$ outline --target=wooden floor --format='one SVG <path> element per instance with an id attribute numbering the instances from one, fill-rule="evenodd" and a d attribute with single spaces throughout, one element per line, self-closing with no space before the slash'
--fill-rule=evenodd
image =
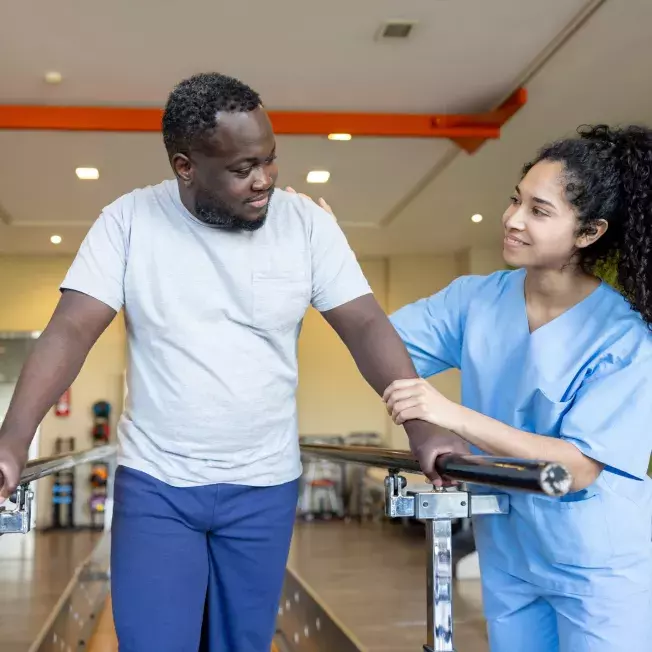
<path id="1" fill-rule="evenodd" d="M 398 523 L 359 524 L 355 523 L 315 522 L 296 526 L 289 562 L 289 566 L 314 592 L 340 622 L 349 630 L 369 652 L 414 652 L 421 649 L 425 642 L 426 622 L 426 558 L 424 529 L 418 526 L 405 528 Z M 480 581 L 466 580 L 454 586 L 455 647 L 461 652 L 487 652 L 488 648 L 482 611 Z"/>
<path id="2" fill-rule="evenodd" d="M 404 528 L 397 523 L 366 524 L 331 522 L 297 524 L 288 565 L 319 597 L 337 620 L 350 630 L 369 652 L 412 652 L 422 649 L 425 633 L 425 542 L 422 528 Z M 90 532 L 62 533 L 54 532 L 0 537 L 0 651 L 5 652 L 25 652 L 47 619 L 77 567 L 91 551 L 100 535 Z M 482 615 L 479 582 L 465 581 L 455 585 L 455 647 L 461 652 L 488 652 Z M 117 652 L 118 648 L 111 616 L 110 599 L 98 621 L 98 626 L 89 646 L 89 652 Z"/>
<path id="3" fill-rule="evenodd" d="M 25 535 L 0 535 L 0 649 L 4 652 L 26 652 L 47 620 L 78 566 L 91 552 L 101 535 L 92 531 L 80 531 L 74 532 L 55 531 L 51 532 L 31 532 Z"/>

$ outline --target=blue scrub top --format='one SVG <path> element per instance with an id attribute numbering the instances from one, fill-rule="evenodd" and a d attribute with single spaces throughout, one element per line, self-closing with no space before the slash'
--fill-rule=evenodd
<path id="1" fill-rule="evenodd" d="M 482 516 L 474 519 L 474 530 L 482 567 L 489 564 L 532 584 L 566 593 L 591 594 L 599 590 L 601 577 L 612 578 L 605 586 L 612 590 L 615 576 L 631 590 L 649 588 L 652 575 L 652 480 L 646 475 L 652 449 L 652 335 L 641 318 L 618 292 L 603 283 L 580 303 L 530 334 L 524 295 L 525 270 L 498 272 L 485 277 L 461 276 L 438 294 L 402 308 L 391 317 L 421 377 L 429 377 L 451 367 L 461 369 L 463 405 L 524 431 L 565 439 L 587 455 L 607 466 L 592 486 L 559 499 L 510 490 L 511 511 L 508 516 Z"/>

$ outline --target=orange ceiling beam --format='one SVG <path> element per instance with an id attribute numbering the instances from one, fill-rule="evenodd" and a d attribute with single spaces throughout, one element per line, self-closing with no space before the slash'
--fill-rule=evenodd
<path id="1" fill-rule="evenodd" d="M 437 138 L 453 139 L 463 149 L 473 153 L 485 140 L 500 138 L 500 129 L 527 101 L 526 89 L 519 89 L 496 110 L 481 114 L 441 115 L 269 111 L 275 132 L 284 135 L 326 135 L 332 133 L 348 133 L 354 136 Z M 161 128 L 162 109 L 151 108 L 13 105 L 0 105 L 0 129 L 11 130 L 42 130 L 120 132 L 159 132 Z"/>

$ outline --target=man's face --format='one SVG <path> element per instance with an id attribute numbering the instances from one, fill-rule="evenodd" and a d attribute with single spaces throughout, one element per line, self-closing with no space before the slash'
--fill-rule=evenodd
<path id="1" fill-rule="evenodd" d="M 256 230 L 264 224 L 278 174 L 275 158 L 275 138 L 269 118 L 262 107 L 250 112 L 217 113 L 217 129 L 206 137 L 201 148 L 192 150 L 189 156 L 178 155 L 173 158 L 173 165 L 184 183 L 193 202 L 195 216 L 207 224 L 235 230 Z"/>

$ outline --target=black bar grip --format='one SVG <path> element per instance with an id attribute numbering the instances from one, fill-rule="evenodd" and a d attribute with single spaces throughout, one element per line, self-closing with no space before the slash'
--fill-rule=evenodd
<path id="1" fill-rule="evenodd" d="M 570 491 L 572 478 L 568 470 L 561 464 L 554 462 L 507 458 L 479 455 L 442 454 L 437 460 L 435 466 L 438 473 L 446 478 L 454 481 L 481 484 L 507 489 L 517 489 L 554 496 L 562 496 Z M 317 445 L 301 444 L 303 453 L 329 459 L 383 468 L 398 472 L 402 471 L 421 472 L 419 463 L 409 451 L 384 449 L 374 447 Z"/>
<path id="2" fill-rule="evenodd" d="M 563 496 L 571 489 L 572 478 L 569 472 L 561 463 L 477 455 L 443 454 L 436 459 L 435 467 L 438 473 L 448 479 L 498 487 L 506 489 L 518 489 L 536 493 L 542 493 L 552 496 Z"/>

